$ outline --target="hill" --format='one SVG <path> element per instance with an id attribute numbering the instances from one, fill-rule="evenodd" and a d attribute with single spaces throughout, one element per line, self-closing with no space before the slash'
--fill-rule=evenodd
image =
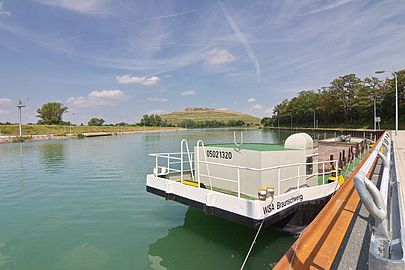
<path id="1" fill-rule="evenodd" d="M 160 115 L 162 119 L 167 121 L 167 122 L 172 124 L 176 124 L 176 125 L 180 123 L 184 120 L 188 119 L 192 120 L 196 122 L 202 122 L 208 120 L 214 120 L 227 122 L 231 120 L 241 120 L 246 123 L 253 124 L 260 124 L 260 119 L 256 117 L 250 115 L 232 111 L 223 109 L 201 108 L 197 108 L 187 108 L 181 111 L 171 112 L 173 113 L 164 114 Z"/>

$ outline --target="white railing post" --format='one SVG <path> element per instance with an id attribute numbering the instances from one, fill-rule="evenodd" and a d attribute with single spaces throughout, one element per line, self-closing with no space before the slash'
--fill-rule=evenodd
<path id="1" fill-rule="evenodd" d="M 158 155 L 156 155 L 155 158 L 155 164 L 156 172 L 156 176 L 159 175 L 158 160 Z"/>
<path id="2" fill-rule="evenodd" d="M 181 176 L 180 179 L 182 184 L 183 180 L 183 164 L 184 160 L 182 159 L 184 159 L 183 154 L 183 139 L 181 142 L 181 152 L 180 150 L 181 154 L 180 152 L 181 157 L 179 158 L 181 158 L 180 163 L 180 168 L 181 166 L 180 171 Z"/>
<path id="3" fill-rule="evenodd" d="M 323 177 L 322 175 L 323 182 L 323 186 L 325 183 L 325 164 L 323 161 L 322 166 L 322 173 Z"/>
<path id="4" fill-rule="evenodd" d="M 300 166 L 298 163 L 297 168 L 297 189 L 299 189 L 300 185 Z"/>
<path id="5" fill-rule="evenodd" d="M 167 158 L 167 165 L 168 173 L 170 173 L 170 153 L 168 153 Z"/>
<path id="6" fill-rule="evenodd" d="M 240 198 L 240 168 L 237 168 L 237 172 L 238 182 L 238 198 Z"/>
<path id="7" fill-rule="evenodd" d="M 278 174 L 277 189 L 277 195 L 280 195 L 281 191 L 280 193 L 280 179 L 281 177 L 280 168 L 278 168 Z"/>
<path id="8" fill-rule="evenodd" d="M 200 179 L 200 172 L 199 168 L 200 166 L 199 151 L 200 151 L 199 149 L 199 145 L 197 142 L 196 151 L 197 151 L 196 156 L 196 164 L 194 165 L 196 169 L 197 179 L 198 183 L 198 187 L 200 187 L 201 180 Z"/>

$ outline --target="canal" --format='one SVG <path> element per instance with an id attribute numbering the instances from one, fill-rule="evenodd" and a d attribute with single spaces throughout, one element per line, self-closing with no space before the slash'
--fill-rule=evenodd
<path id="1" fill-rule="evenodd" d="M 146 154 L 156 152 L 179 152 L 180 140 L 185 137 L 192 146 L 199 138 L 208 143 L 233 142 L 233 129 L 205 129 L 175 132 L 144 133 L 80 140 L 68 140 L 7 144 L 0 144 L 0 269 L 195 269 L 239 269 L 255 235 L 255 231 L 212 216 L 208 216 L 199 211 L 145 192 L 146 174 L 151 173 L 154 160 Z M 265 230 L 260 235 L 245 269 L 270 269 L 294 241 L 293 237 L 276 231 Z M 261 142 L 274 143 L 284 140 L 290 133 L 255 129 L 243 130 L 244 142 Z"/>

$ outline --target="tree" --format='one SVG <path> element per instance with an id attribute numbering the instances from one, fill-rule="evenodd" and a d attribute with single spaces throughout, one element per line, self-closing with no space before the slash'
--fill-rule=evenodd
<path id="1" fill-rule="evenodd" d="M 151 115 L 144 115 L 140 122 L 140 125 L 143 126 L 165 126 L 167 125 L 167 121 L 162 119 L 159 115 L 155 115 L 153 114 Z"/>
<path id="2" fill-rule="evenodd" d="M 271 117 L 265 117 L 261 119 L 261 124 L 266 127 L 272 126 L 273 121 Z"/>
<path id="3" fill-rule="evenodd" d="M 89 122 L 88 123 L 89 126 L 102 126 L 105 122 L 105 120 L 100 118 L 91 118 Z"/>
<path id="4" fill-rule="evenodd" d="M 45 124 L 49 125 L 56 124 L 61 124 L 62 122 L 62 115 L 68 111 L 68 107 L 65 107 L 62 103 L 54 102 L 49 102 L 45 104 L 43 104 L 41 108 L 37 109 L 37 110 L 38 115 L 36 116 L 42 119 L 38 121 L 38 124 Z"/>

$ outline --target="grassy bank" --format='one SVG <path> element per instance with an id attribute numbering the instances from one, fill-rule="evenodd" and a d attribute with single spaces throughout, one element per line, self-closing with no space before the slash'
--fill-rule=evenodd
<path id="1" fill-rule="evenodd" d="M 119 130 L 117 126 L 71 126 L 71 133 L 74 134 L 86 133 L 95 132 L 110 132 L 114 133 L 119 132 L 129 132 L 142 131 L 165 130 L 171 130 L 175 128 L 169 127 L 151 127 L 129 126 L 119 126 Z M 23 125 L 22 129 L 24 135 L 44 135 L 48 134 L 59 135 L 64 135 L 70 133 L 70 127 L 62 125 Z M 19 131 L 18 125 L 0 125 L 0 134 L 11 135 L 18 135 Z"/>

